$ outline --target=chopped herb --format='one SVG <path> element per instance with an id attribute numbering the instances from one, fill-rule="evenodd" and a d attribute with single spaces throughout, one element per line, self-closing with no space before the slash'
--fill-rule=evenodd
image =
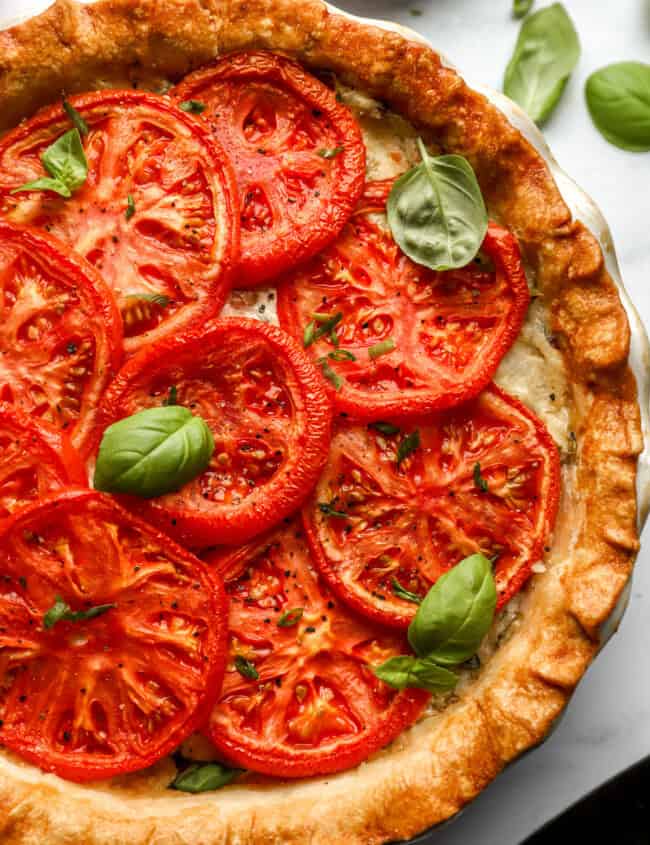
<path id="1" fill-rule="evenodd" d="M 170 300 L 166 295 L 158 293 L 137 293 L 126 294 L 126 299 L 135 299 L 149 302 L 161 308 L 166 308 L 169 304 Z"/>
<path id="2" fill-rule="evenodd" d="M 76 109 L 65 99 L 63 101 L 63 108 L 73 125 L 78 131 L 81 136 L 85 136 L 90 132 L 87 124 Z"/>
<path id="3" fill-rule="evenodd" d="M 298 608 L 294 608 L 284 612 L 278 620 L 277 625 L 280 627 L 290 627 L 294 626 L 299 622 L 303 615 L 304 609 L 300 607 Z"/>
<path id="4" fill-rule="evenodd" d="M 398 466 L 410 455 L 417 449 L 420 447 L 420 433 L 418 428 L 404 438 L 399 445 L 397 452 L 397 464 Z"/>
<path id="5" fill-rule="evenodd" d="M 250 661 L 241 655 L 236 655 L 234 661 L 235 668 L 243 677 L 254 680 L 259 680 L 259 674 L 254 664 Z"/>
<path id="6" fill-rule="evenodd" d="M 176 385 L 171 385 L 169 388 L 168 395 L 162 402 L 162 406 L 165 407 L 173 406 L 178 404 L 177 397 L 177 389 Z"/>
<path id="7" fill-rule="evenodd" d="M 337 349 L 327 354 L 328 358 L 335 361 L 356 361 L 356 356 L 348 350 L 342 349 Z"/>
<path id="8" fill-rule="evenodd" d="M 111 609 L 117 606 L 114 604 L 105 604 L 92 607 L 85 611 L 73 612 L 68 604 L 59 596 L 55 596 L 55 604 L 43 615 L 43 624 L 45 629 L 50 629 L 59 622 L 65 620 L 65 621 L 78 622 L 90 620 L 104 614 Z"/>
<path id="9" fill-rule="evenodd" d="M 136 209 L 133 195 L 129 194 L 127 198 L 127 207 L 125 215 L 127 221 L 131 219 L 135 213 Z"/>
<path id="10" fill-rule="evenodd" d="M 395 341 L 391 338 L 389 338 L 376 344 L 368 349 L 368 354 L 371 359 L 375 359 L 394 350 L 396 346 Z"/>
<path id="11" fill-rule="evenodd" d="M 393 424 L 387 422 L 381 421 L 369 424 L 371 428 L 373 428 L 382 434 L 389 436 L 396 434 L 400 432 L 400 428 Z"/>
<path id="12" fill-rule="evenodd" d="M 328 517 L 344 518 L 346 519 L 350 518 L 348 514 L 342 511 L 337 510 L 333 507 L 333 503 L 327 503 L 319 502 L 318 505 L 319 509 L 322 513 Z"/>
<path id="13" fill-rule="evenodd" d="M 305 348 L 311 345 L 325 335 L 332 332 L 336 325 L 343 319 L 343 312 L 338 312 L 332 315 L 317 313 L 312 314 L 313 319 L 305 329 L 303 339 L 303 344 Z M 317 322 L 320 326 L 316 327 Z"/>
<path id="14" fill-rule="evenodd" d="M 326 358 L 321 358 L 319 361 L 323 374 L 333 385 L 336 391 L 340 390 L 344 380 L 332 369 L 328 363 Z"/>
<path id="15" fill-rule="evenodd" d="M 319 156 L 325 159 L 332 159 L 334 158 L 344 151 L 344 147 L 340 146 L 336 146 L 338 147 L 321 149 L 317 152 Z"/>
<path id="16" fill-rule="evenodd" d="M 201 114 L 207 107 L 205 103 L 195 100 L 188 100 L 180 103 L 180 109 L 185 112 L 196 114 Z"/>
<path id="17" fill-rule="evenodd" d="M 481 472 L 481 467 L 480 462 L 475 462 L 473 470 L 473 478 L 475 486 L 482 492 L 488 492 L 488 484 L 486 480 L 482 477 Z"/>
<path id="18" fill-rule="evenodd" d="M 391 585 L 394 595 L 407 601 L 418 604 L 422 603 L 422 597 L 414 593 L 407 590 L 393 577 L 392 580 Z"/>

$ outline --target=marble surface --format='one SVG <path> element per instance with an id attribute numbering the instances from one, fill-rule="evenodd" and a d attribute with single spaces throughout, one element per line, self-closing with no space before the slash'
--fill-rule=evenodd
<path id="1" fill-rule="evenodd" d="M 650 638 L 650 537 L 647 533 L 637 564 L 630 605 L 619 631 L 587 673 L 555 734 L 541 747 L 512 766 L 454 822 L 433 834 L 430 841 L 436 845 L 461 845 L 478 840 L 484 845 L 517 845 L 538 826 L 610 776 L 650 752 L 650 676 L 647 644 Z M 544 131 L 558 162 L 598 203 L 611 226 L 626 286 L 646 326 L 650 326 L 650 154 L 628 154 L 607 144 L 592 126 L 584 104 L 583 89 L 588 73 L 604 64 L 625 59 L 650 60 L 650 0 L 564 0 L 574 20 L 584 48 L 581 62 L 558 108 Z M 519 26 L 510 16 L 510 0 L 341 0 L 338 5 L 357 14 L 394 20 L 417 29 L 443 50 L 468 79 L 499 87 Z M 0 21 L 43 9 L 48 3 L 41 0 L 0 0 Z"/>

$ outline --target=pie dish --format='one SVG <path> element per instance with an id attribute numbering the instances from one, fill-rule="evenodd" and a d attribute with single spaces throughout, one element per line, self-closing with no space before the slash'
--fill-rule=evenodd
<path id="1" fill-rule="evenodd" d="M 140 773 L 82 786 L 42 772 L 7 751 L 0 759 L 0 830 L 6 843 L 53 842 L 340 842 L 378 843 L 409 837 L 454 815 L 518 755 L 544 739 L 600 645 L 600 633 L 623 595 L 638 547 L 637 458 L 644 448 L 636 382 L 630 367 L 630 325 L 596 237 L 571 216 L 544 158 L 485 97 L 470 90 L 431 48 L 400 33 L 357 22 L 317 2 L 250 1 L 241 3 L 104 0 L 88 8 L 61 1 L 42 16 L 1 34 L 0 87 L 2 129 L 8 129 L 53 100 L 53 92 L 74 92 L 129 85 L 156 90 L 219 56 L 236 51 L 265 49 L 286 54 L 311 71 L 336 75 L 342 96 L 364 128 L 371 179 L 386 179 L 413 163 L 416 130 L 436 149 L 466 156 L 474 167 L 491 216 L 516 236 L 537 295 L 515 344 L 501 364 L 494 380 L 540 416 L 562 453 L 561 498 L 552 539 L 525 592 L 508 604 L 481 649 L 481 671 L 467 670 L 455 692 L 388 747 L 350 771 L 304 780 L 245 779 L 218 792 L 189 796 L 166 790 L 176 768 L 169 757 Z M 257 308 L 259 293 L 232 296 L 225 313 Z"/>

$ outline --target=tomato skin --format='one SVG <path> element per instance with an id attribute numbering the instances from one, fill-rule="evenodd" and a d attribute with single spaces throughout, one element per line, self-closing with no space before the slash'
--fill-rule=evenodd
<path id="1" fill-rule="evenodd" d="M 84 457 L 99 397 L 119 368 L 122 356 L 121 320 L 112 295 L 94 268 L 61 242 L 47 234 L 11 224 L 0 219 L 0 263 L 1 293 L 0 306 L 0 398 L 11 401 L 19 410 L 66 430 L 73 444 Z M 65 361 L 61 361 L 62 349 L 71 338 L 75 342 Z M 83 367 L 88 375 L 77 382 L 74 367 Z M 81 349 L 85 342 L 91 350 L 91 359 L 84 358 Z M 32 376 L 26 364 L 31 362 L 36 374 Z M 66 406 L 66 402 L 74 402 L 73 410 Z M 75 299 L 76 303 L 68 306 L 67 299 Z M 35 340 L 28 334 L 36 330 Z M 66 392 L 70 386 L 72 390 L 70 397 Z M 55 291 L 48 294 L 48 285 Z"/>
<path id="2" fill-rule="evenodd" d="M 369 668 L 395 655 L 409 653 L 406 639 L 359 618 L 331 595 L 313 567 L 298 519 L 236 550 L 216 550 L 205 558 L 224 578 L 230 598 L 230 656 L 220 700 L 214 708 L 205 733 L 231 764 L 272 776 L 290 778 L 327 774 L 352 768 L 392 741 L 419 717 L 430 695 L 417 688 L 398 692 L 377 679 Z M 260 678 L 244 678 L 234 666 L 234 656 L 242 652 L 251 658 Z M 295 625 L 282 626 L 278 621 L 299 604 L 303 614 Z"/>
<path id="3" fill-rule="evenodd" d="M 87 486 L 87 476 L 83 462 L 65 434 L 27 415 L 11 404 L 0 402 L 0 518 L 4 518 L 18 509 L 57 489 L 69 486 Z M 18 472 L 28 475 L 22 484 L 15 477 Z"/>
<path id="4" fill-rule="evenodd" d="M 191 548 L 246 542 L 293 512 L 306 499 L 327 458 L 330 435 L 331 406 L 319 375 L 307 357 L 288 335 L 272 325 L 249 319 L 223 318 L 179 337 L 166 339 L 143 351 L 126 363 L 102 399 L 94 440 L 97 448 L 106 426 L 145 407 L 159 406 L 173 384 L 177 389 L 177 404 L 187 404 L 211 426 L 216 446 L 209 470 L 176 492 L 148 501 L 132 496 L 120 497 L 125 505 Z M 240 481 L 246 488 L 228 499 L 228 491 Z M 272 379 L 261 372 L 267 367 L 276 367 Z M 271 468 L 265 478 L 262 466 L 269 459 Z M 280 396 L 277 403 L 269 399 L 267 414 L 267 396 Z M 238 469 L 242 461 L 251 465 Z M 265 453 L 258 460 L 257 449 Z M 277 466 L 272 465 L 278 452 Z"/>
<path id="5" fill-rule="evenodd" d="M 354 215 L 338 239 L 311 262 L 282 277 L 278 290 L 279 324 L 300 341 L 313 312 L 344 315 L 337 327 L 340 347 L 352 353 L 357 360 L 328 361 L 343 382 L 337 391 L 328 380 L 327 386 L 338 411 L 366 421 L 407 414 L 416 415 L 453 407 L 476 396 L 491 380 L 503 356 L 517 338 L 524 320 L 530 297 L 517 241 L 506 229 L 490 222 L 481 251 L 494 263 L 495 272 L 484 272 L 473 264 L 460 270 L 434 273 L 406 258 L 387 231 L 367 216 L 383 211 L 393 179 L 368 184 Z M 309 347 L 310 354 L 317 359 L 335 350 L 327 335 Z M 396 348 L 371 361 L 368 348 L 391 337 Z"/>
<path id="6" fill-rule="evenodd" d="M 313 559 L 332 591 L 357 612 L 374 621 L 400 630 L 409 626 L 418 606 L 394 595 L 392 577 L 406 589 L 423 597 L 438 577 L 469 554 L 479 551 L 496 560 L 494 567 L 499 610 L 525 585 L 534 563 L 541 559 L 557 515 L 560 487 L 559 451 L 543 423 L 520 402 L 492 384 L 477 399 L 456 409 L 421 418 L 393 419 L 407 431 L 419 430 L 422 445 L 397 469 L 394 450 L 399 442 L 360 424 L 341 422 L 334 432 L 329 465 L 302 514 Z M 350 514 L 348 519 L 329 518 L 320 512 L 318 502 L 334 500 L 333 508 Z M 489 490 L 480 490 L 474 476 L 476 462 Z"/>
<path id="7" fill-rule="evenodd" d="M 45 228 L 70 245 L 97 267 L 115 296 L 123 316 L 126 353 L 130 354 L 169 332 L 181 331 L 218 313 L 229 293 L 232 274 L 239 257 L 239 217 L 235 176 L 226 156 L 205 126 L 176 107 L 170 98 L 133 90 L 107 90 L 70 96 L 69 102 L 89 125 L 91 133 L 82 140 L 90 169 L 85 183 L 68 200 L 48 191 L 30 191 L 11 194 L 12 189 L 45 174 L 37 154 L 72 126 L 59 104 L 45 108 L 0 139 L 0 213 L 13 222 Z M 137 293 L 162 293 L 170 300 L 163 309 L 132 298 Z M 134 199 L 134 216 L 127 217 L 129 197 Z"/>
<path id="8" fill-rule="evenodd" d="M 221 580 L 198 559 L 150 526 L 129 514 L 103 493 L 69 490 L 26 508 L 0 523 L 0 616 L 13 620 L 13 630 L 23 637 L 12 644 L 10 631 L 4 638 L 0 674 L 5 685 L 0 687 L 0 743 L 43 770 L 80 783 L 111 777 L 145 768 L 168 754 L 204 722 L 219 692 L 225 664 L 227 602 Z M 116 606 L 97 618 L 81 623 L 61 621 L 48 630 L 36 623 L 52 605 L 54 595 L 60 595 L 74 608 L 113 602 Z M 117 563 L 106 555 L 98 568 L 90 548 L 98 554 L 131 551 Z M 91 748 L 99 736 L 111 753 Z M 85 736 L 85 748 L 64 748 Z M 19 642 L 22 654 L 14 656 L 13 670 L 11 650 Z M 30 686 L 48 678 L 52 688 Z M 165 672 L 177 673 L 162 686 L 151 679 L 164 683 Z M 16 662 L 31 666 L 31 671 L 19 672 Z M 173 708 L 178 701 L 185 708 L 177 717 Z M 146 706 L 156 699 L 159 704 L 146 715 Z M 24 553 L 34 543 L 36 559 Z M 56 556 L 68 552 L 65 568 Z M 105 722 L 95 714 L 98 701 Z M 105 725 L 93 735 L 91 725 Z M 68 733 L 61 733 L 63 723 L 68 725 Z"/>
<path id="9" fill-rule="evenodd" d="M 347 221 L 362 191 L 365 177 L 365 149 L 359 126 L 347 107 L 337 101 L 334 93 L 290 58 L 265 51 L 233 53 L 189 75 L 171 92 L 179 101 L 198 100 L 208 106 L 199 119 L 209 122 L 215 135 L 232 158 L 239 181 L 242 213 L 242 255 L 235 286 L 242 288 L 257 286 L 316 254 L 335 238 Z M 299 155 L 314 184 L 299 186 L 295 197 L 283 176 L 300 168 Z M 343 148 L 330 159 L 318 156 L 318 150 Z M 263 214 L 272 219 L 248 225 L 246 220 Z M 264 131 L 256 132 L 256 110 L 260 111 L 259 119 Z M 246 135 L 246 126 L 253 126 L 254 138 Z M 318 201 L 309 198 L 310 191 Z"/>

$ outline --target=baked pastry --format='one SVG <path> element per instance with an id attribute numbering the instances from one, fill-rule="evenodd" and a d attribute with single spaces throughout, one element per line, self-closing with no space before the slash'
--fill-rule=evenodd
<path id="1" fill-rule="evenodd" d="M 417 724 L 354 769 L 297 782 L 249 775 L 221 790 L 192 796 L 166 789 L 177 771 L 169 756 L 145 771 L 82 786 L 42 772 L 7 750 L 0 758 L 0 834 L 8 845 L 46 840 L 50 843 L 174 842 L 340 842 L 377 843 L 406 838 L 455 814 L 510 761 L 545 737 L 597 650 L 599 629 L 614 609 L 629 576 L 637 549 L 635 477 L 642 441 L 635 381 L 628 367 L 629 325 L 596 239 L 569 212 L 543 159 L 499 111 L 467 86 L 428 46 L 394 32 L 358 23 L 313 0 L 230 0 L 103 0 L 88 8 L 63 0 L 45 14 L 0 34 L 0 119 L 5 130 L 65 94 L 126 85 L 158 92 L 219 56 L 238 51 L 262 49 L 281 53 L 337 87 L 340 99 L 351 108 L 364 134 L 369 180 L 393 179 L 417 161 L 418 134 L 431 150 L 464 156 L 474 169 L 491 217 L 517 238 L 535 297 L 513 346 L 501 363 L 494 380 L 543 420 L 562 456 L 560 503 L 554 532 L 526 590 L 506 604 L 479 650 L 480 666 L 466 665 L 454 693 L 438 696 Z M 233 295 L 225 313 L 260 307 L 268 293 Z"/>

